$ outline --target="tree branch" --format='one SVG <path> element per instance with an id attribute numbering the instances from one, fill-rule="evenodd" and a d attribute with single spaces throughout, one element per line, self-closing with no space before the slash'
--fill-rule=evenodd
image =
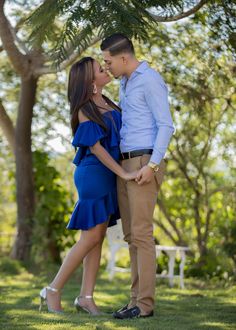
<path id="1" fill-rule="evenodd" d="M 194 190 L 196 191 L 196 188 L 194 183 L 189 176 L 187 172 L 186 163 L 185 164 L 181 163 L 181 161 L 176 157 L 172 151 L 170 151 L 170 153 L 174 161 L 176 161 L 176 162 L 179 166 L 179 168 L 183 174 L 185 178 L 186 178 L 190 185 L 193 189 Z"/>
<path id="2" fill-rule="evenodd" d="M 206 246 L 209 231 L 210 223 L 210 219 L 213 212 L 212 208 L 210 208 L 207 210 L 206 221 L 205 226 L 204 241 L 204 242 Z"/>
<path id="3" fill-rule="evenodd" d="M 15 129 L 13 125 L 12 121 L 6 112 L 6 111 L 0 99 L 0 127 L 1 127 L 6 138 L 13 153 L 14 155 L 15 151 Z"/>
<path id="4" fill-rule="evenodd" d="M 154 223 L 160 228 L 163 230 L 163 231 L 167 236 L 168 237 L 172 240 L 175 245 L 178 245 L 178 242 L 171 233 L 163 224 L 159 222 L 155 219 L 153 219 Z"/>
<path id="5" fill-rule="evenodd" d="M 182 244 L 183 243 L 184 243 L 179 230 L 176 225 L 174 221 L 174 219 L 173 221 L 167 211 L 165 206 L 161 199 L 158 198 L 157 201 L 157 203 L 161 211 L 171 226 L 174 230 L 178 238 L 178 243 Z"/>
<path id="6" fill-rule="evenodd" d="M 218 119 L 215 125 L 212 125 L 213 119 L 213 112 L 216 110 L 213 108 L 211 108 L 211 114 L 210 112 L 211 117 L 209 119 L 207 129 L 208 127 L 208 138 L 202 150 L 200 157 L 202 161 L 202 163 L 204 163 L 208 157 L 210 151 L 211 143 L 212 143 L 218 128 L 222 121 L 222 117 L 224 116 L 224 111 L 222 111 L 219 115 Z M 223 98 L 227 101 L 229 99 L 227 98 Z"/>
<path id="7" fill-rule="evenodd" d="M 83 51 L 95 44 L 102 38 L 98 37 L 95 37 L 95 38 L 91 40 L 90 44 L 86 48 L 84 47 L 71 53 L 68 58 L 61 63 L 60 64 L 58 67 L 54 68 L 51 66 L 46 66 L 39 68 L 38 68 L 34 71 L 34 75 L 36 76 L 40 76 L 44 74 L 51 74 L 56 73 L 65 69 L 70 65 L 81 55 Z"/>
<path id="8" fill-rule="evenodd" d="M 199 210 L 200 198 L 200 193 L 198 192 L 196 192 L 196 195 L 194 199 L 194 203 L 193 208 L 195 216 L 194 220 L 197 231 L 197 239 L 199 251 L 201 256 L 202 256 L 203 252 L 203 248 L 204 250 L 205 246 L 203 246 L 204 243 L 202 239 L 201 226 L 201 219 Z"/>
<path id="9" fill-rule="evenodd" d="M 209 197 L 210 197 L 216 193 L 219 192 L 225 192 L 230 193 L 235 191 L 235 186 L 221 186 L 221 187 L 214 189 L 209 192 Z"/>
<path id="10" fill-rule="evenodd" d="M 11 62 L 15 69 L 19 74 L 21 74 L 25 73 L 27 65 L 27 60 L 24 55 L 24 54 L 21 53 L 17 47 L 14 42 L 14 38 L 11 31 L 12 31 L 12 27 L 11 27 L 10 23 L 6 17 L 4 12 L 4 8 L 5 0 L 0 0 L 0 37 L 2 41 L 2 45 L 9 57 Z"/>
<path id="11" fill-rule="evenodd" d="M 154 19 L 158 22 L 171 22 L 179 20 L 189 16 L 195 13 L 196 12 L 208 2 L 210 2 L 207 0 L 201 0 L 198 4 L 189 10 L 185 12 L 181 13 L 177 15 L 171 16 L 167 16 L 165 17 L 153 14 L 149 12 L 149 13 L 152 17 Z"/>
<path id="12" fill-rule="evenodd" d="M 10 28 L 12 35 L 14 39 L 18 44 L 23 51 L 25 52 L 25 54 L 29 53 L 29 49 L 27 48 L 25 44 L 17 35 L 18 27 L 13 28 L 11 25 Z"/>

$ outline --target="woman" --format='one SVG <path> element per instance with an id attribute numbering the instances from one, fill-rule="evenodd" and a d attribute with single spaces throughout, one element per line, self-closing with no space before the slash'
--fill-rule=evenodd
<path id="1" fill-rule="evenodd" d="M 130 173 L 125 172 L 119 164 L 119 132 L 121 125 L 121 118 L 120 109 L 110 100 L 102 94 L 103 87 L 110 82 L 111 78 L 95 60 L 90 57 L 85 57 L 73 65 L 69 74 L 68 97 L 70 105 L 71 125 L 74 138 L 72 143 L 75 148 L 79 147 L 74 160 L 76 167 L 74 179 L 79 196 L 79 201 L 76 205 L 67 228 L 72 229 L 81 229 L 80 239 L 70 250 L 51 284 L 41 290 L 40 295 L 41 299 L 40 310 L 44 301 L 47 306 L 49 312 L 62 313 L 60 291 L 78 266 L 83 260 L 83 277 L 80 296 L 75 299 L 75 305 L 78 310 L 82 309 L 91 314 L 98 315 L 99 311 L 93 299 L 93 293 L 97 274 L 100 262 L 102 243 L 108 226 L 114 225 L 119 217 L 116 188 L 116 175 L 128 180 L 136 179 L 136 172 Z"/>

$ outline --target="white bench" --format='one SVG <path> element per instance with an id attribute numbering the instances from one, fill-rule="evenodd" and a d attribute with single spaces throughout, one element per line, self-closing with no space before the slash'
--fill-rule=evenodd
<path id="1" fill-rule="evenodd" d="M 163 274 L 158 274 L 155 276 L 162 278 L 168 278 L 170 287 L 172 287 L 174 283 L 174 278 L 178 278 L 180 286 L 183 290 L 184 286 L 184 268 L 186 256 L 186 251 L 190 250 L 189 249 L 188 247 L 176 246 L 168 246 L 156 245 L 156 251 L 157 259 L 163 251 L 164 252 L 168 255 L 169 260 L 168 263 L 168 271 L 165 271 L 161 273 Z M 179 256 L 180 260 L 179 269 L 179 273 L 175 275 L 174 273 L 174 269 L 176 258 L 176 256 Z"/>
<path id="2" fill-rule="evenodd" d="M 183 290 L 184 286 L 184 268 L 186 256 L 186 251 L 190 250 L 188 247 L 176 246 L 168 246 L 156 245 L 156 251 L 157 259 L 162 252 L 166 253 L 169 259 L 168 264 L 168 270 L 164 271 L 160 274 L 155 275 L 159 278 L 168 278 L 170 287 L 172 287 L 174 283 L 174 279 L 178 277 L 180 286 Z M 130 269 L 126 268 L 116 267 L 116 255 L 118 251 L 122 248 L 128 248 L 128 244 L 123 240 L 123 235 L 121 225 L 120 223 L 116 226 L 107 229 L 107 236 L 110 253 L 110 257 L 108 261 L 107 267 L 106 269 L 109 274 L 109 278 L 112 279 L 116 272 L 130 272 Z M 178 274 L 174 274 L 174 268 L 177 255 L 180 259 L 179 270 Z"/>

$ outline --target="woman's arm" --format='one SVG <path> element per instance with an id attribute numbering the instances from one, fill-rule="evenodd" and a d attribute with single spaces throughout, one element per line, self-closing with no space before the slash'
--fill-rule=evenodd
<path id="1" fill-rule="evenodd" d="M 125 180 L 131 180 L 136 178 L 137 172 L 137 171 L 131 173 L 127 172 L 116 162 L 106 150 L 100 143 L 100 141 L 97 141 L 96 144 L 91 147 L 89 147 L 92 153 L 107 167 L 117 175 L 124 179 Z M 80 123 L 85 122 L 89 120 L 82 112 L 83 111 L 79 111 L 78 118 L 79 116 L 79 121 Z"/>
<path id="2" fill-rule="evenodd" d="M 117 175 L 121 177 L 122 179 L 127 180 L 131 180 L 136 178 L 136 172 L 127 172 L 116 162 L 106 150 L 100 143 L 100 141 L 98 141 L 94 146 L 90 147 L 91 152 L 107 167 Z"/>

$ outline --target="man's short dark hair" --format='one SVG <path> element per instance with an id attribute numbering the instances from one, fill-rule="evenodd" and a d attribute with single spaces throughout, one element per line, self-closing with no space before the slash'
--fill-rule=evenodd
<path id="1" fill-rule="evenodd" d="M 100 47 L 102 51 L 109 51 L 112 56 L 115 55 L 119 54 L 123 52 L 134 54 L 134 48 L 132 42 L 128 37 L 123 34 L 119 33 L 115 33 L 104 39 L 101 44 L 101 47 Z"/>

